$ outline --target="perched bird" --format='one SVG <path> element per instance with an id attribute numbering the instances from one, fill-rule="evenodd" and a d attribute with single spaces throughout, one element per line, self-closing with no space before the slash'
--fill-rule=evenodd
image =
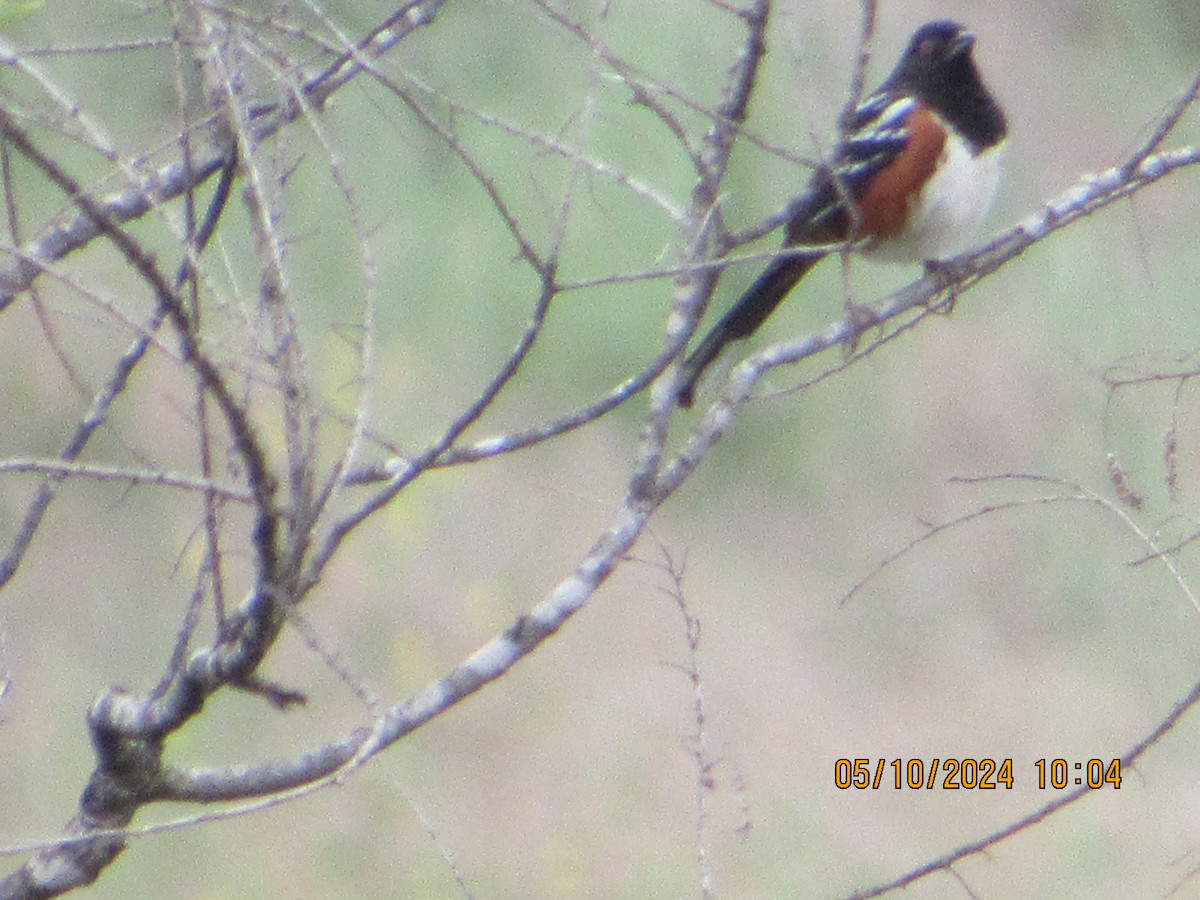
<path id="1" fill-rule="evenodd" d="M 860 242 L 855 248 L 878 259 L 908 262 L 932 261 L 979 223 L 990 206 L 999 178 L 999 156 L 1007 131 L 1004 113 L 982 81 L 971 54 L 976 38 L 954 21 L 935 21 L 918 28 L 890 76 L 849 115 L 830 161 L 814 173 L 805 192 L 794 201 L 784 237 L 784 247 Z M 677 404 L 690 408 L 698 379 L 727 343 L 751 335 L 814 264 L 832 251 L 828 248 L 782 256 L 774 260 L 683 362 L 677 381 Z"/>

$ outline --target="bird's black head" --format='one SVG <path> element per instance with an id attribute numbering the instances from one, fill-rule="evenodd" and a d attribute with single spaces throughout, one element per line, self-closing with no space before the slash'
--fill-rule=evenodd
<path id="1" fill-rule="evenodd" d="M 951 120 L 983 146 L 1003 137 L 1006 130 L 1004 119 L 983 83 L 972 57 L 975 37 L 960 24 L 946 19 L 923 24 L 914 34 L 896 67 L 882 85 L 883 90 L 899 94 L 912 94 Z"/>
<path id="2" fill-rule="evenodd" d="M 914 34 L 906 51 L 906 56 L 914 57 L 924 60 L 949 60 L 962 55 L 968 55 L 974 43 L 974 36 L 958 23 L 948 20 L 927 23 L 919 28 Z"/>
<path id="3" fill-rule="evenodd" d="M 956 22 L 944 20 L 927 23 L 920 27 L 912 37 L 896 68 L 885 83 L 891 88 L 909 91 L 919 96 L 947 82 L 978 80 L 971 54 L 976 38 Z"/>

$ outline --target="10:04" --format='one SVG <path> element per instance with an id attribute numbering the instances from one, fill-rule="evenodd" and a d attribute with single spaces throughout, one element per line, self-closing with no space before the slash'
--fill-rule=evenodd
<path id="1" fill-rule="evenodd" d="M 1072 784 L 1079 786 L 1085 784 L 1092 789 L 1098 789 L 1110 784 L 1114 789 L 1119 789 L 1121 784 L 1121 759 L 1108 760 L 1090 759 L 1085 762 L 1070 762 L 1064 759 L 1042 759 L 1036 760 L 1034 764 L 1038 772 L 1038 787 L 1043 790 L 1049 787 L 1055 789 L 1063 789 Z"/>

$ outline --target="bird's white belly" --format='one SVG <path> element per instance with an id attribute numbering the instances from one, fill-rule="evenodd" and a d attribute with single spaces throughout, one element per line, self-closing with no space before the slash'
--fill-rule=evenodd
<path id="1" fill-rule="evenodd" d="M 949 141 L 943 151 L 943 156 L 933 176 L 926 185 L 910 214 L 912 218 L 903 235 L 896 235 L 868 251 L 873 258 L 888 261 L 920 261 L 936 259 L 953 249 L 961 247 L 979 225 L 990 208 L 999 182 L 1002 145 L 991 147 L 973 156 L 964 141 Z"/>

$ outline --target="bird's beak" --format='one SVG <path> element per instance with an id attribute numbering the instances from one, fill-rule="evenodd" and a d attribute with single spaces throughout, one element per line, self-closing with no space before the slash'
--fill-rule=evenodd
<path id="1" fill-rule="evenodd" d="M 954 39 L 951 45 L 950 54 L 953 57 L 965 56 L 969 54 L 975 43 L 976 39 L 975 34 L 965 31 L 958 34 Z"/>

